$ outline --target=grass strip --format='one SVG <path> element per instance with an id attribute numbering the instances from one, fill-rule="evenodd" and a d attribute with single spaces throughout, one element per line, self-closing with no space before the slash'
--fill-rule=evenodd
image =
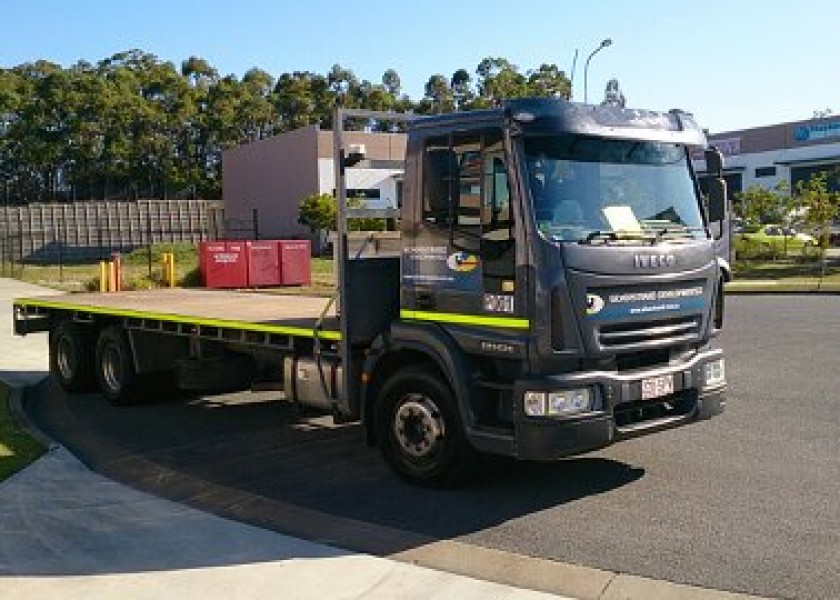
<path id="1" fill-rule="evenodd" d="M 0 483 L 13 474 L 19 471 L 38 458 L 44 451 L 43 447 L 22 430 L 13 419 L 9 407 L 9 402 L 11 395 L 11 391 L 4 383 L 0 382 Z"/>

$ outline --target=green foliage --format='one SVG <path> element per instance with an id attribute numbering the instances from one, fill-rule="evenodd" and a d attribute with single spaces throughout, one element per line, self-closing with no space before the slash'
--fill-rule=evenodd
<path id="1" fill-rule="evenodd" d="M 195 264 L 197 261 L 198 249 L 196 244 L 188 242 L 179 242 L 175 243 L 158 243 L 152 245 L 152 263 L 158 266 L 161 262 L 163 253 L 173 253 L 175 257 L 176 265 L 183 264 Z M 122 257 L 123 263 L 134 265 L 146 265 L 148 262 L 148 247 L 142 247 L 134 250 Z"/>
<path id="2" fill-rule="evenodd" d="M 330 128 L 333 106 L 417 112 L 428 114 L 493 106 L 510 97 L 559 95 L 568 98 L 571 90 L 568 78 L 555 64 L 541 64 L 537 69 L 522 72 L 505 58 L 491 56 L 481 61 L 472 75 L 461 67 L 449 77 L 436 73 L 427 80 L 424 97 L 415 102 L 403 94 L 399 73 L 387 68 L 378 84 L 358 78 L 351 69 L 335 64 L 326 75 L 298 70 L 275 77 L 256 67 L 238 78 L 234 75 L 223 76 L 202 57 L 191 56 L 178 66 L 141 50 L 126 50 L 93 64 L 82 60 L 67 68 L 43 60 L 0 70 L 0 178 L 12 203 L 61 200 L 188 197 L 218 198 L 221 193 L 221 154 L 224 149 L 310 124 Z M 392 125 L 360 120 L 349 126 L 387 131 Z"/>
<path id="3" fill-rule="evenodd" d="M 0 483 L 36 459 L 42 454 L 43 448 L 34 440 L 18 427 L 11 415 L 8 404 L 10 393 L 5 384 L 0 383 Z"/>
<path id="4" fill-rule="evenodd" d="M 203 287 L 203 281 L 198 267 L 195 267 L 188 270 L 182 275 L 178 281 L 178 285 L 181 287 Z"/>
<path id="5" fill-rule="evenodd" d="M 335 198 L 327 194 L 318 194 L 305 197 L 299 204 L 299 215 L 298 222 L 310 228 L 311 232 L 324 231 L 334 231 L 337 226 L 337 203 Z M 375 218 L 354 218 L 349 221 L 348 229 L 352 231 L 385 231 L 385 219 Z M 349 198 L 347 207 L 354 208 L 364 208 L 364 200 L 359 198 Z"/>
<path id="6" fill-rule="evenodd" d="M 298 222 L 303 225 L 308 226 L 313 233 L 320 230 L 324 230 L 331 231 L 336 229 L 337 208 L 335 199 L 331 196 L 327 194 L 314 194 L 306 197 L 299 203 L 299 215 Z"/>
<path id="7" fill-rule="evenodd" d="M 748 223 L 757 224 L 770 223 L 779 224 L 785 227 L 793 227 L 798 225 L 799 218 L 797 209 L 798 205 L 798 199 L 791 195 L 789 185 L 784 181 L 780 181 L 772 188 L 766 188 L 754 184 L 744 191 L 736 196 L 736 202 L 739 207 L 739 211 Z M 764 250 L 752 248 L 743 252 L 757 252 L 756 258 L 774 259 L 780 257 L 787 257 L 788 251 L 788 237 L 784 235 L 782 246 Z"/>
<path id="8" fill-rule="evenodd" d="M 796 207 L 796 199 L 791 196 L 789 188 L 786 182 L 782 181 L 772 188 L 767 188 L 754 184 L 741 193 L 737 194 L 735 199 L 739 212 L 747 222 L 755 224 L 768 223 L 779 223 L 787 225 L 791 225 L 792 214 Z"/>
<path id="9" fill-rule="evenodd" d="M 831 173 L 825 172 L 817 172 L 808 180 L 797 184 L 796 195 L 797 201 L 803 210 L 803 221 L 819 233 L 820 247 L 823 252 L 828 247 L 828 228 L 830 223 L 840 215 L 840 192 L 830 192 L 828 184 L 829 178 L 840 178 L 840 172 L 836 171 Z"/>

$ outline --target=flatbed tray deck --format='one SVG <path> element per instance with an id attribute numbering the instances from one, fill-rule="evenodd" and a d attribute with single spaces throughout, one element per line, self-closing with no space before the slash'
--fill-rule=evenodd
<path id="1" fill-rule="evenodd" d="M 187 334 L 200 334 L 204 337 L 221 337 L 231 339 L 230 335 L 239 332 L 252 334 L 250 338 L 272 336 L 318 339 L 336 341 L 341 339 L 334 308 L 323 314 L 330 300 L 326 297 L 199 289 L 163 289 L 106 293 L 76 293 L 59 296 L 19 298 L 14 301 L 15 331 L 22 334 L 48 330 L 50 321 L 59 313 L 66 315 L 70 313 L 77 319 L 111 317 L 123 320 L 129 327 Z"/>

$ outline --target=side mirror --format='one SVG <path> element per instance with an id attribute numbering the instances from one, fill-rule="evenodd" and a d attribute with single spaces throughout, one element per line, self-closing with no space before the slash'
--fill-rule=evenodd
<path id="1" fill-rule="evenodd" d="M 719 179 L 722 175 L 724 164 L 724 159 L 722 154 L 716 147 L 707 148 L 704 153 L 706 162 L 706 169 L 709 174 Z"/>
<path id="2" fill-rule="evenodd" d="M 727 195 L 726 182 L 722 179 L 718 177 L 710 178 L 708 184 L 708 218 L 710 222 L 721 222 L 727 219 L 727 210 L 728 206 Z"/>

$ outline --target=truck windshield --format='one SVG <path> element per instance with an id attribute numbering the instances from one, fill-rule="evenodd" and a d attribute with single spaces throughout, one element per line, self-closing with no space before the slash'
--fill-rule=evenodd
<path id="1" fill-rule="evenodd" d="M 637 243 L 641 241 L 684 240 L 707 237 L 696 190 L 689 168 L 687 154 L 682 146 L 664 143 L 620 140 L 611 140 L 573 135 L 525 137 L 524 146 L 530 191 L 538 229 L 551 240 L 587 243 Z"/>

